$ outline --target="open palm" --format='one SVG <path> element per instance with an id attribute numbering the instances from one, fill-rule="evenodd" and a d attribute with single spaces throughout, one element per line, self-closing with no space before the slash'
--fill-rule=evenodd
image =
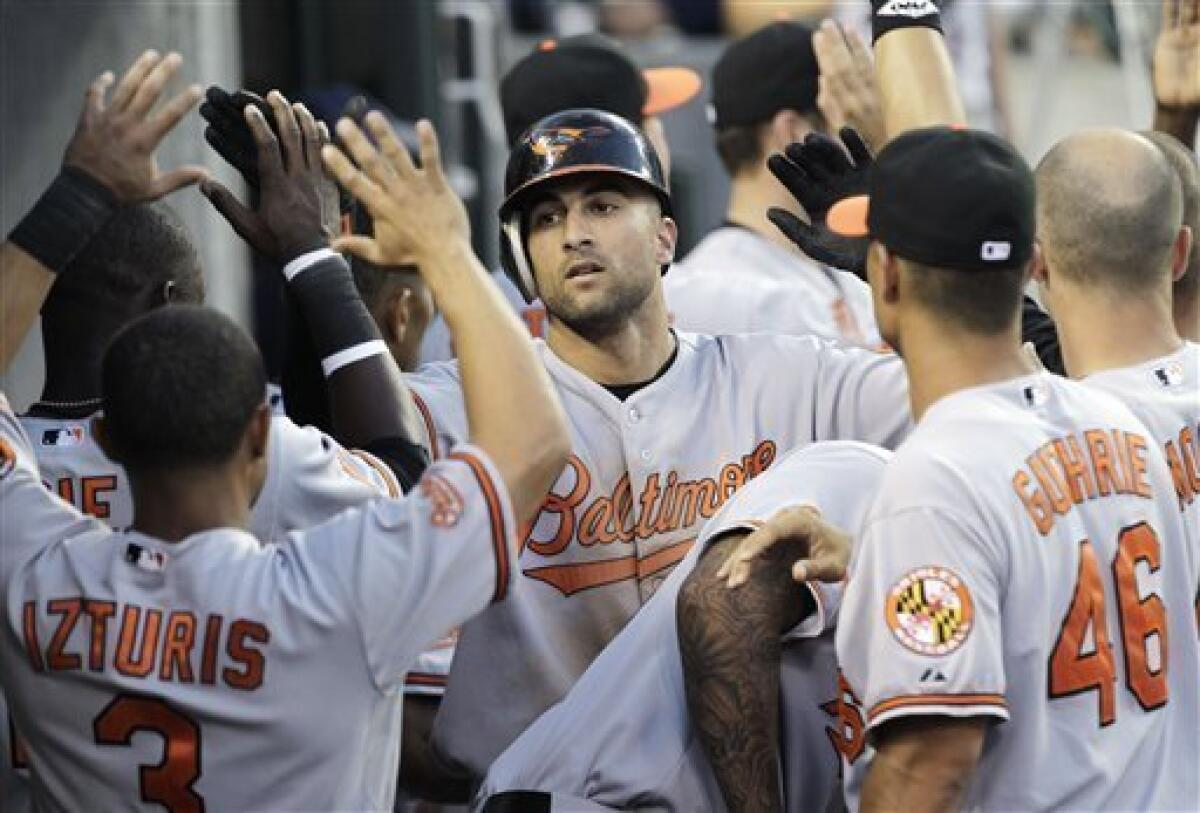
<path id="1" fill-rule="evenodd" d="M 1162 27 L 1155 46 L 1153 81 L 1156 101 L 1164 108 L 1200 108 L 1200 0 L 1164 0 Z"/>

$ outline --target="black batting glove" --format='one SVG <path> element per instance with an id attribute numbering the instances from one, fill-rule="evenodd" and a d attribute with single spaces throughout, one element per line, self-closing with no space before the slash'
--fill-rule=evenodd
<path id="1" fill-rule="evenodd" d="M 253 135 L 244 117 L 244 108 L 249 105 L 257 107 L 278 139 L 279 135 L 272 110 L 264 99 L 251 91 L 238 90 L 231 94 L 218 86 L 210 86 L 205 92 L 205 100 L 198 110 L 208 124 L 204 132 L 205 139 L 218 154 L 238 171 L 247 185 L 253 206 L 258 204 L 260 190 L 260 181 L 258 171 L 258 153 Z"/>
<path id="2" fill-rule="evenodd" d="M 817 133 L 809 134 L 804 142 L 788 145 L 784 155 L 771 155 L 767 166 L 795 198 L 810 218 L 807 224 L 788 211 L 775 207 L 768 210 L 768 219 L 808 256 L 817 261 L 865 278 L 868 239 L 843 237 L 832 232 L 825 223 L 828 212 L 837 203 L 845 198 L 867 194 L 873 156 L 855 129 L 847 127 L 838 132 L 845 149 L 830 137 Z"/>

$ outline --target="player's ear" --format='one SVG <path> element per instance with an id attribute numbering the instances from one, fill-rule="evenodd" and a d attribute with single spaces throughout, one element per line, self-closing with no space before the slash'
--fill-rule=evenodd
<path id="1" fill-rule="evenodd" d="M 667 265 L 673 262 L 678 236 L 678 227 L 673 218 L 664 215 L 660 217 L 656 237 L 656 259 L 659 265 Z"/>
<path id="2" fill-rule="evenodd" d="M 1190 259 L 1194 244 L 1195 237 L 1189 225 L 1181 226 L 1172 250 L 1171 264 L 1171 276 L 1172 282 L 1176 282 L 1184 276 L 1190 264 Z"/>
<path id="3" fill-rule="evenodd" d="M 413 315 L 414 297 L 413 291 L 405 286 L 398 286 L 389 297 L 386 305 L 385 318 L 386 325 L 385 336 L 389 344 L 399 344 L 403 342 Z"/>
<path id="4" fill-rule="evenodd" d="M 265 460 L 267 450 L 272 414 L 271 406 L 264 400 L 255 410 L 248 424 L 244 438 L 249 457 L 252 461 Z"/>
<path id="5" fill-rule="evenodd" d="M 1040 286 L 1048 285 L 1048 267 L 1046 261 L 1044 252 L 1040 241 L 1035 241 L 1033 254 L 1029 266 L 1029 272 L 1032 280 Z"/>

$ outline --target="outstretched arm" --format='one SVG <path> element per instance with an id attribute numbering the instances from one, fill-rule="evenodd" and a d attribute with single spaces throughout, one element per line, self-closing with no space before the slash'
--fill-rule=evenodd
<path id="1" fill-rule="evenodd" d="M 327 145 L 323 151 L 324 160 L 340 183 L 368 208 L 374 223 L 374 236 L 342 236 L 333 244 L 381 267 L 414 261 L 448 324 L 457 349 L 471 442 L 483 448 L 496 465 L 510 493 L 519 523 L 532 518 L 563 466 L 570 448 L 565 418 L 549 377 L 526 331 L 472 251 L 466 210 L 444 177 L 436 134 L 428 121 L 419 123 L 420 167 L 415 166 L 406 150 L 379 112 L 371 112 L 365 120 L 379 146 L 378 151 L 354 122 L 344 118 L 337 124 L 338 135 L 355 164 L 341 150 Z"/>
<path id="2" fill-rule="evenodd" d="M 76 129 L 64 155 L 61 172 L 0 249 L 0 367 L 7 369 L 37 316 L 55 278 L 122 205 L 157 199 L 206 177 L 201 167 L 183 167 L 167 173 L 160 172 L 155 156 L 158 146 L 200 99 L 202 89 L 194 85 L 176 96 L 155 113 L 151 113 L 169 80 L 183 63 L 179 55 L 146 51 L 121 78 L 110 98 L 107 92 L 114 82 L 113 73 L 105 72 L 90 84 Z"/>

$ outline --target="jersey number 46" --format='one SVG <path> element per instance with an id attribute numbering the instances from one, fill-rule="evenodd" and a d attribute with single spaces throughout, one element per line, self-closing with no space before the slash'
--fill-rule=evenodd
<path id="1" fill-rule="evenodd" d="M 1159 541 L 1151 526 L 1141 523 L 1122 530 L 1118 538 L 1117 553 L 1111 565 L 1112 579 L 1115 589 L 1124 657 L 1126 687 L 1145 711 L 1163 707 L 1168 701 L 1167 667 L 1168 639 L 1166 611 L 1162 599 L 1153 593 L 1140 597 L 1135 570 L 1139 562 L 1144 562 L 1152 574 L 1159 569 L 1161 553 Z M 1073 596 L 1049 662 L 1049 697 L 1060 698 L 1090 691 L 1099 692 L 1099 724 L 1106 727 L 1116 721 L 1116 690 L 1117 670 L 1107 623 L 1105 590 L 1097 557 L 1091 541 L 1080 542 L 1079 570 Z M 1150 648 L 1152 638 L 1156 639 L 1157 661 L 1152 667 Z M 1090 629 L 1093 646 L 1085 652 L 1084 645 Z"/>

